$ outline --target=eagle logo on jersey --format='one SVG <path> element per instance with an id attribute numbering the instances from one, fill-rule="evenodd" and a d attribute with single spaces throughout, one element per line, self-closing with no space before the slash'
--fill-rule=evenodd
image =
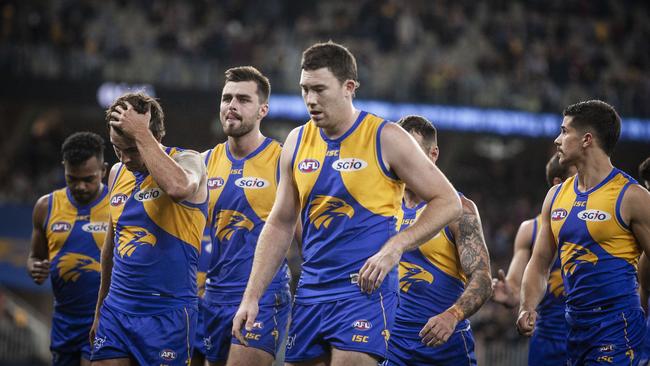
<path id="1" fill-rule="evenodd" d="M 431 273 L 427 271 L 422 267 L 415 264 L 410 263 L 406 262 L 400 262 L 399 268 L 400 284 L 400 290 L 404 292 L 408 292 L 411 286 L 415 283 L 422 282 L 426 282 L 429 284 L 433 283 L 434 277 Z"/>
<path id="2" fill-rule="evenodd" d="M 233 210 L 220 210 L 217 216 L 216 222 L 217 236 L 220 241 L 226 240 L 230 240 L 233 234 L 238 230 L 243 230 L 252 231 L 254 227 L 254 223 L 241 212 Z"/>
<path id="3" fill-rule="evenodd" d="M 341 199 L 336 197 L 323 195 L 316 195 L 314 199 L 311 201 L 309 213 L 309 219 L 318 230 L 323 226 L 327 229 L 334 218 L 346 216 L 351 219 L 354 215 L 354 208 Z"/>
<path id="4" fill-rule="evenodd" d="M 130 257 L 137 248 L 145 244 L 153 246 L 155 245 L 157 241 L 156 237 L 147 230 L 141 227 L 133 226 L 125 226 L 120 230 L 117 251 L 123 257 L 126 255 Z"/>
<path id="5" fill-rule="evenodd" d="M 564 285 L 560 269 L 556 269 L 550 273 L 548 284 L 548 291 L 552 293 L 556 298 L 565 295 L 564 289 Z"/>
<path id="6" fill-rule="evenodd" d="M 59 272 L 59 276 L 66 282 L 71 281 L 75 282 L 80 277 L 82 273 L 93 272 L 100 272 L 100 263 L 92 257 L 77 253 L 67 253 L 60 258 L 57 265 L 57 268 Z"/>
<path id="7" fill-rule="evenodd" d="M 595 266 L 598 262 L 598 258 L 592 251 L 577 244 L 568 242 L 565 242 L 562 246 L 560 255 L 561 259 L 563 272 L 565 276 L 568 275 L 573 274 L 577 266 L 589 263 Z"/>

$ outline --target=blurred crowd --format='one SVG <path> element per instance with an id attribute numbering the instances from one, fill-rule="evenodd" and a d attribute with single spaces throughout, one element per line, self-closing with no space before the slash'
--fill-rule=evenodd
<path id="1" fill-rule="evenodd" d="M 146 82 L 184 88 L 210 88 L 220 84 L 223 69 L 234 65 L 253 64 L 270 77 L 275 91 L 298 92 L 298 74 L 301 51 L 312 42 L 332 39 L 348 45 L 358 57 L 361 85 L 359 96 L 366 98 L 557 112 L 570 103 L 585 99 L 600 98 L 614 105 L 623 116 L 650 117 L 650 54 L 646 47 L 650 34 L 650 6 L 646 1 L 624 0 L 573 1 L 553 0 L 512 1 L 500 0 L 483 1 L 373 0 L 354 1 L 228 0 L 216 2 L 205 0 L 112 0 L 108 1 L 66 0 L 40 1 L 0 0 L 0 72 L 18 77 Z"/>

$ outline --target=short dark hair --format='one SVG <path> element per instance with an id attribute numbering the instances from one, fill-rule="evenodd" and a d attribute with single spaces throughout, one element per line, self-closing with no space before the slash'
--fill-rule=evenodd
<path id="1" fill-rule="evenodd" d="M 94 156 L 102 163 L 104 160 L 104 153 L 105 143 L 103 138 L 96 133 L 88 132 L 76 132 L 66 138 L 62 145 L 61 150 L 63 161 L 71 165 L 76 166 L 86 161 Z"/>
<path id="2" fill-rule="evenodd" d="M 559 178 L 563 181 L 569 177 L 570 171 L 570 165 L 561 165 L 559 159 L 559 154 L 554 154 L 549 160 L 546 165 L 546 179 L 549 186 L 553 186 L 554 184 L 553 182 L 554 178 Z"/>
<path id="3" fill-rule="evenodd" d="M 231 68 L 225 71 L 225 82 L 239 82 L 254 81 L 257 85 L 257 92 L 261 103 L 266 103 L 269 98 L 271 90 L 271 86 L 268 78 L 262 74 L 259 70 L 252 66 L 243 66 Z"/>
<path id="4" fill-rule="evenodd" d="M 356 60 L 352 53 L 344 46 L 331 41 L 323 43 L 316 43 L 304 51 L 302 56 L 301 67 L 302 70 L 311 71 L 327 67 L 337 79 L 342 83 L 348 80 L 358 81 Z"/>
<path id="5" fill-rule="evenodd" d="M 572 126 L 585 132 L 588 130 L 594 134 L 599 145 L 608 156 L 611 156 L 618 140 L 620 136 L 621 124 L 620 116 L 612 106 L 600 100 L 590 100 L 577 103 L 569 106 L 564 110 L 563 115 L 567 117 L 572 117 Z"/>
<path id="6" fill-rule="evenodd" d="M 646 159 L 640 164 L 639 169 L 639 176 L 644 180 L 648 182 L 650 182 L 650 157 Z"/>
<path id="7" fill-rule="evenodd" d="M 106 111 L 105 119 L 109 132 L 111 127 L 110 122 L 111 118 L 111 112 L 115 112 L 118 105 L 126 109 L 126 102 L 130 103 L 136 112 L 141 113 L 145 113 L 150 109 L 151 117 L 149 124 L 149 128 L 156 139 L 161 140 L 165 136 L 164 114 L 161 106 L 157 100 L 142 92 L 133 93 L 129 92 L 119 97 Z M 124 133 L 119 129 L 115 127 L 115 131 L 120 134 Z"/>
<path id="8" fill-rule="evenodd" d="M 426 147 L 437 146 L 437 130 L 433 124 L 429 120 L 424 117 L 416 115 L 409 115 L 400 119 L 397 123 L 405 130 L 410 133 L 414 132 L 422 136 L 423 141 L 429 146 Z"/>

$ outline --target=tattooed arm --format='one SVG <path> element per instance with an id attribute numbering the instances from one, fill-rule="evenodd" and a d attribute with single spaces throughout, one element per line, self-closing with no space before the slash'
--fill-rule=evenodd
<path id="1" fill-rule="evenodd" d="M 423 342 L 429 346 L 437 346 L 445 343 L 453 333 L 458 323 L 472 315 L 489 299 L 492 290 L 488 250 L 485 243 L 479 214 L 475 204 L 469 199 L 462 197 L 463 212 L 459 220 L 449 226 L 454 236 L 462 270 L 467 275 L 467 283 L 464 291 L 454 305 L 442 313 L 429 319 L 427 323 L 420 332 Z"/>

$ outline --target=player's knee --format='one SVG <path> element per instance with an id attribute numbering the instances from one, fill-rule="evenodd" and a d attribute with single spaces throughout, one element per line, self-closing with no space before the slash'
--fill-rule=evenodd
<path id="1" fill-rule="evenodd" d="M 226 366 L 243 366 L 250 365 L 271 366 L 274 360 L 274 356 L 265 351 L 252 347 L 246 347 L 242 345 L 235 344 L 231 344 Z"/>

